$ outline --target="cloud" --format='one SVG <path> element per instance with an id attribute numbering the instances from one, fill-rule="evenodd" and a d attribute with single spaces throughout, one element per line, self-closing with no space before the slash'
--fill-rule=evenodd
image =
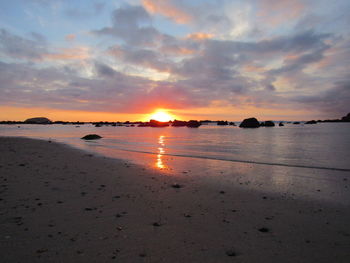
<path id="1" fill-rule="evenodd" d="M 349 100 L 349 65 L 348 60 L 350 53 L 348 37 L 313 29 L 312 23 L 308 22 L 307 30 L 293 28 L 292 31 L 274 31 L 267 34 L 262 30 L 260 35 L 248 35 L 254 27 L 254 21 L 249 19 L 253 13 L 256 1 L 244 4 L 244 8 L 231 12 L 236 6 L 231 1 L 215 0 L 216 6 L 208 1 L 204 3 L 184 1 L 149 1 L 143 1 L 143 6 L 121 5 L 111 13 L 111 25 L 99 26 L 96 30 L 86 29 L 94 34 L 88 45 L 77 46 L 76 41 L 62 43 L 63 47 L 54 45 L 43 36 L 35 33 L 20 36 L 4 29 L 0 30 L 0 51 L 2 59 L 0 66 L 0 100 L 1 104 L 26 106 L 35 105 L 63 109 L 112 112 L 144 112 L 157 107 L 176 109 L 190 109 L 198 107 L 263 108 L 298 110 L 299 109 L 316 109 L 334 111 L 344 111 Z M 298 10 L 297 0 L 291 8 L 287 2 L 286 6 L 270 0 L 264 0 L 259 6 L 270 7 L 271 14 L 281 9 L 294 8 L 290 16 L 298 19 L 307 9 L 303 5 Z M 165 19 L 154 18 L 154 14 L 160 14 L 178 23 L 187 22 L 181 25 L 167 22 L 170 29 L 176 29 L 176 34 L 163 28 L 159 23 Z M 59 39 L 75 40 L 75 34 L 66 35 L 69 32 L 83 32 L 79 30 L 63 32 Z M 181 20 L 181 14 L 173 11 L 179 10 L 192 15 L 188 20 Z M 240 21 L 247 18 L 250 24 L 246 29 Z M 268 28 L 275 28 L 267 24 L 263 24 Z M 233 16 L 243 14 L 239 19 Z M 277 15 L 271 21 L 280 19 Z"/>
<path id="2" fill-rule="evenodd" d="M 44 36 L 36 33 L 32 33 L 29 35 L 33 38 L 25 38 L 13 34 L 4 29 L 0 29 L 0 52 L 6 57 L 10 59 L 21 60 L 26 60 L 32 62 L 48 61 L 57 60 L 82 60 L 86 59 L 90 57 L 90 50 L 86 47 L 58 48 L 50 47 L 47 42 Z"/>
<path id="3" fill-rule="evenodd" d="M 74 48 L 62 48 L 58 49 L 56 53 L 46 53 L 41 55 L 41 59 L 46 60 L 81 60 L 88 59 L 90 56 L 90 52 L 89 48 L 85 47 L 78 47 Z"/>
<path id="4" fill-rule="evenodd" d="M 149 13 L 154 14 L 159 14 L 164 16 L 180 24 L 186 24 L 193 20 L 193 16 L 183 8 L 179 7 L 178 3 L 182 1 L 162 0 L 142 0 L 142 4 L 143 6 Z"/>
<path id="5" fill-rule="evenodd" d="M 214 35 L 209 33 L 197 32 L 193 33 L 192 33 L 188 35 L 187 34 L 187 38 L 195 40 L 199 40 L 199 41 L 201 40 L 210 39 L 214 37 Z"/>
<path id="6" fill-rule="evenodd" d="M 69 34 L 65 36 L 65 40 L 68 41 L 72 41 L 76 39 L 76 35 L 74 34 Z"/>
<path id="7" fill-rule="evenodd" d="M 349 79 L 339 82 L 334 83 L 333 87 L 327 90 L 316 95 L 308 96 L 303 95 L 294 97 L 292 101 L 299 103 L 304 107 L 311 109 L 317 109 L 329 114 L 334 114 L 334 116 L 339 116 L 339 118 L 349 113 L 350 89 L 350 77 Z"/>
<path id="8" fill-rule="evenodd" d="M 149 45 L 153 45 L 157 38 L 161 38 L 162 34 L 151 25 L 151 18 L 144 8 L 137 6 L 123 6 L 113 11 L 112 18 L 112 27 L 105 27 L 99 30 L 92 31 L 93 34 L 98 35 L 109 35 L 119 39 L 125 42 L 126 44 L 136 46 Z"/>
<path id="9" fill-rule="evenodd" d="M 99 77 L 113 77 L 117 74 L 119 74 L 119 73 L 109 66 L 105 64 L 97 62 L 95 62 L 95 68 L 96 72 Z"/>
<path id="10" fill-rule="evenodd" d="M 125 63 L 143 67 L 148 68 L 154 69 L 160 72 L 168 72 L 172 65 L 171 61 L 167 61 L 161 54 L 156 52 L 152 50 L 145 49 L 139 48 L 141 49 L 136 49 L 118 46 L 114 46 L 109 49 L 109 54 L 112 54 L 116 59 Z"/>
<path id="11" fill-rule="evenodd" d="M 301 17 L 306 7 L 305 1 L 297 0 L 289 1 L 291 0 L 260 0 L 257 2 L 259 8 L 257 14 L 259 16 L 263 19 L 265 23 L 275 26 L 282 23 L 287 22 L 295 21 L 296 19 Z"/>
<path id="12" fill-rule="evenodd" d="M 162 106 L 169 108 L 175 108 L 179 107 L 184 108 L 193 107 L 197 105 L 188 92 L 184 90 L 174 83 L 162 82 L 157 82 L 144 78 L 126 75 L 116 71 L 110 67 L 97 62 L 94 65 L 97 75 L 93 78 L 89 78 L 79 77 L 75 71 L 67 71 L 62 68 L 56 68 L 52 67 L 43 69 L 36 69 L 27 64 L 17 63 L 6 63 L 0 62 L 0 80 L 2 84 L 0 87 L 0 104 L 22 107 L 30 107 L 34 105 L 42 107 L 69 110 L 79 110 L 109 112 L 136 112 L 143 113 L 153 108 Z"/>
<path id="13" fill-rule="evenodd" d="M 47 52 L 47 48 L 46 43 L 43 39 L 41 35 L 32 32 L 32 39 L 28 39 L 17 36 L 11 33 L 4 29 L 0 29 L 0 52 L 5 56 L 17 59 L 24 59 L 35 60 L 40 59 L 42 54 Z"/>

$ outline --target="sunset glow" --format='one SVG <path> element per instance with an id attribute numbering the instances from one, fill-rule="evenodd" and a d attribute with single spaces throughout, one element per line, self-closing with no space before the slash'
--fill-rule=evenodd
<path id="1" fill-rule="evenodd" d="M 159 110 L 157 111 L 151 115 L 150 119 L 156 120 L 162 122 L 166 122 L 174 119 L 174 117 L 166 112 L 166 111 Z"/>
<path id="2" fill-rule="evenodd" d="M 161 121 L 167 121 L 175 118 L 168 112 L 150 113 L 160 108 L 169 110 L 180 120 L 202 119 L 239 121 L 251 115 L 263 119 L 286 120 L 317 118 L 338 118 L 348 112 L 350 93 L 349 61 L 350 53 L 349 45 L 350 39 L 347 16 L 350 9 L 350 0 L 336 0 L 331 6 L 327 0 L 311 1 L 239 0 L 235 1 L 219 0 L 193 1 L 159 0 L 75 1 L 12 0 L 0 2 L 0 68 L 0 120 L 23 120 L 30 117 L 45 116 L 52 120 L 91 121 L 145 121 L 151 118 Z"/>

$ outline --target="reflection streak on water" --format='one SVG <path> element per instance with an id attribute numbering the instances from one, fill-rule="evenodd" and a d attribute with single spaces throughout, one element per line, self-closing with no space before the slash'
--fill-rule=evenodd
<path id="1" fill-rule="evenodd" d="M 158 139 L 158 144 L 159 142 L 160 147 L 158 147 L 158 151 L 157 158 L 155 166 L 160 169 L 162 169 L 166 168 L 166 167 L 163 162 L 162 158 L 165 153 L 164 146 L 165 146 L 164 141 L 164 136 L 162 135 L 160 135 Z"/>

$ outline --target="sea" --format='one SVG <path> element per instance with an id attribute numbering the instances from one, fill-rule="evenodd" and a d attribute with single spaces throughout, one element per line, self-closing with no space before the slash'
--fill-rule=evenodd
<path id="1" fill-rule="evenodd" d="M 282 127 L 263 127 L 252 129 L 244 129 L 237 126 L 219 126 L 211 123 L 197 128 L 179 127 L 167 127 L 157 128 L 153 127 L 109 126 L 96 127 L 92 124 L 78 125 L 64 125 L 60 124 L 48 125 L 0 125 L 0 136 L 18 136 L 57 141 L 91 153 L 123 160 L 127 162 L 158 170 L 163 174 L 169 176 L 194 177 L 222 184 L 238 183 L 247 186 L 252 189 L 268 192 L 292 194 L 295 196 L 320 199 L 325 199 L 330 201 L 343 202 L 344 197 L 339 195 L 348 189 L 343 189 L 350 177 L 350 123 L 336 123 L 298 124 L 287 123 Z M 103 139 L 86 141 L 80 138 L 88 134 L 99 134 Z M 307 194 L 314 191 L 324 193 L 319 195 Z M 345 202 L 350 204 L 350 198 Z"/>

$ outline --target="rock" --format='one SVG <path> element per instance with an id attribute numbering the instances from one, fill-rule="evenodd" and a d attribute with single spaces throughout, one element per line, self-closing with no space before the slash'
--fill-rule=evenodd
<path id="1" fill-rule="evenodd" d="M 266 122 L 262 122 L 260 125 L 260 126 L 269 127 L 274 127 L 275 125 L 276 124 L 272 121 L 264 121 Z"/>
<path id="2" fill-rule="evenodd" d="M 30 124 L 50 124 L 53 122 L 47 118 L 43 117 L 36 117 L 34 118 L 30 118 L 24 121 L 25 123 Z"/>
<path id="3" fill-rule="evenodd" d="M 344 122 L 350 122 L 350 114 L 349 112 L 346 116 L 342 117 L 341 121 Z"/>
<path id="4" fill-rule="evenodd" d="M 186 126 L 192 128 L 196 128 L 202 125 L 201 124 L 199 121 L 193 120 L 191 120 L 187 122 Z"/>
<path id="5" fill-rule="evenodd" d="M 244 119 L 240 125 L 238 126 L 241 128 L 257 128 L 261 125 L 260 124 L 256 118 L 247 118 L 249 119 Z"/>
<path id="6" fill-rule="evenodd" d="M 283 126 L 285 125 L 281 122 L 280 121 L 279 126 Z"/>
<path id="7" fill-rule="evenodd" d="M 268 228 L 264 227 L 260 228 L 257 230 L 264 233 L 266 233 L 270 231 Z"/>
<path id="8" fill-rule="evenodd" d="M 182 188 L 183 186 L 177 183 L 171 185 L 173 186 L 171 187 L 176 188 Z"/>
<path id="9" fill-rule="evenodd" d="M 317 121 L 313 120 L 305 122 L 305 124 L 317 124 Z"/>
<path id="10" fill-rule="evenodd" d="M 102 137 L 96 134 L 89 134 L 85 136 L 80 139 L 89 140 L 93 140 L 102 138 Z"/>
<path id="11" fill-rule="evenodd" d="M 234 122 L 229 122 L 229 125 L 234 126 L 236 126 Z"/>
<path id="12" fill-rule="evenodd" d="M 301 123 L 299 122 L 293 122 L 293 124 L 298 125 Z"/>
<path id="13" fill-rule="evenodd" d="M 187 125 L 187 122 L 185 121 L 174 120 L 172 123 L 172 126 L 175 127 L 183 127 Z"/>
<path id="14" fill-rule="evenodd" d="M 140 127 L 150 127 L 150 123 L 148 122 L 144 122 L 146 123 L 141 123 L 137 126 Z"/>
<path id="15" fill-rule="evenodd" d="M 228 125 L 228 121 L 217 121 L 217 125 L 221 126 L 226 125 Z"/>
<path id="16" fill-rule="evenodd" d="M 151 128 L 152 127 L 165 127 L 169 126 L 169 122 L 162 122 L 155 120 L 150 120 L 149 124 Z"/>
<path id="17" fill-rule="evenodd" d="M 230 257 L 234 257 L 238 255 L 237 254 L 233 249 L 230 249 L 226 251 L 226 255 Z"/>

